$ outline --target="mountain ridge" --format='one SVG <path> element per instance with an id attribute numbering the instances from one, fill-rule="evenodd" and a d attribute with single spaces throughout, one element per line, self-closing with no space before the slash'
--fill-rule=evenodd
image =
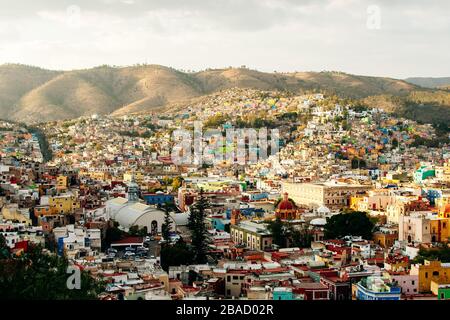
<path id="1" fill-rule="evenodd" d="M 411 78 L 406 78 L 405 81 L 425 88 L 437 88 L 442 89 L 442 88 L 446 89 L 450 87 L 450 77 L 409 77 Z"/>
<path id="2" fill-rule="evenodd" d="M 29 123 L 33 123 L 74 118 L 94 114 L 102 114 L 123 115 L 131 113 L 151 112 L 163 109 L 167 106 L 235 87 L 272 91 L 289 91 L 296 93 L 311 91 L 321 91 L 355 99 L 365 99 L 372 96 L 386 95 L 405 98 L 417 91 L 429 95 L 435 91 L 440 95 L 449 93 L 443 90 L 424 88 L 400 79 L 356 75 L 333 71 L 311 72 L 270 73 L 244 68 L 207 69 L 195 72 L 186 72 L 159 65 L 139 65 L 120 67 L 104 65 L 88 69 L 65 71 L 56 71 L 23 65 L 7 64 L 0 66 L 0 118 Z"/>

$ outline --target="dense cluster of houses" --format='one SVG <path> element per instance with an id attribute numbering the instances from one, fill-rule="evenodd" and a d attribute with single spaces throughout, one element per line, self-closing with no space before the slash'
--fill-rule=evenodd
<path id="1" fill-rule="evenodd" d="M 31 244 L 42 244 L 50 253 L 66 256 L 72 264 L 107 282 L 102 299 L 256 299 L 291 300 L 351 300 L 450 299 L 450 261 L 429 260 L 417 261 L 422 251 L 444 250 L 448 246 L 450 235 L 450 146 L 427 147 L 414 144 L 415 137 L 432 140 L 436 135 L 433 127 L 394 117 L 379 110 L 361 110 L 332 101 L 320 94 L 296 96 L 252 90 L 230 89 L 195 102 L 170 117 L 162 115 L 142 115 L 116 118 L 96 115 L 68 121 L 51 122 L 40 125 L 48 140 L 54 158 L 44 164 L 37 137 L 11 123 L 0 123 L 0 133 L 3 137 L 0 158 L 0 231 L 9 247 L 19 255 Z M 282 132 L 283 146 L 277 155 L 247 166 L 222 163 L 212 166 L 191 164 L 175 165 L 170 157 L 172 129 L 200 120 L 206 121 L 219 112 L 232 118 L 216 126 L 222 129 L 231 126 L 234 118 L 246 115 L 251 110 L 264 113 L 269 119 L 280 119 L 287 113 L 304 116 L 303 120 L 288 118 L 286 126 L 296 128 Z M 209 202 L 206 219 L 210 240 L 207 264 L 174 265 L 163 270 L 160 252 L 162 244 L 182 238 L 187 243 L 191 242 L 188 220 L 192 207 L 200 197 L 200 189 Z M 327 239 L 326 224 L 334 216 L 351 210 L 364 212 L 376 222 L 370 240 L 351 234 L 338 239 Z M 289 240 L 283 248 L 276 243 L 270 224 L 278 219 L 308 239 L 302 247 Z M 172 203 L 170 239 L 161 239 L 162 225 L 166 218 L 163 205 Z M 108 239 L 109 231 L 116 228 L 122 232 L 120 239 Z"/>

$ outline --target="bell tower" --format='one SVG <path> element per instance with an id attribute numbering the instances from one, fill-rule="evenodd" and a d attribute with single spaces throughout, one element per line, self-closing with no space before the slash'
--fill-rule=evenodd
<path id="1" fill-rule="evenodd" d="M 128 201 L 131 202 L 138 202 L 139 200 L 139 187 L 135 180 L 135 176 L 133 175 L 129 184 L 128 185 Z"/>

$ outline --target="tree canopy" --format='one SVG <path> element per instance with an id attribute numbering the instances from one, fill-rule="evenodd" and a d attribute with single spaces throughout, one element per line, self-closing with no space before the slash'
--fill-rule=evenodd
<path id="1" fill-rule="evenodd" d="M 66 300 L 75 299 L 79 300 L 96 299 L 104 288 L 103 282 L 95 279 L 88 273 L 84 271 L 80 270 L 80 289 L 68 289 L 67 282 L 72 273 L 67 273 L 69 263 L 67 259 L 56 255 L 52 253 L 46 253 L 40 245 L 29 245 L 28 250 L 18 255 L 11 253 L 4 241 L 0 240 L 0 300 L 10 299 L 31 300 Z M 0 239 L 4 237 L 0 235 Z"/>
<path id="2" fill-rule="evenodd" d="M 365 212 L 355 211 L 346 213 L 342 213 L 335 215 L 328 219 L 325 228 L 325 238 L 332 239 L 341 238 L 345 236 L 360 236 L 365 239 L 369 240 L 372 239 L 372 233 L 374 228 L 374 224 Z"/>
<path id="3" fill-rule="evenodd" d="M 279 218 L 276 219 L 268 223 L 268 229 L 272 235 L 272 242 L 278 246 L 282 248 L 290 246 L 303 248 L 308 247 L 311 245 L 312 236 L 309 234 L 308 230 L 304 227 L 296 228 L 291 224 L 287 221 L 283 221 Z"/>
<path id="4" fill-rule="evenodd" d="M 191 235 L 192 240 L 191 244 L 193 248 L 194 255 L 194 259 L 196 263 L 205 263 L 207 260 L 207 253 L 209 249 L 210 238 L 205 220 L 206 216 L 206 209 L 210 207 L 208 199 L 203 196 L 203 190 L 201 190 L 199 199 L 196 202 L 191 208 L 189 217 L 188 226 L 191 231 L 192 237 Z"/>
<path id="5" fill-rule="evenodd" d="M 438 260 L 444 263 L 446 263 L 450 262 L 450 248 L 446 246 L 443 246 L 445 247 L 428 249 L 421 248 L 418 253 L 416 257 L 414 259 L 414 263 L 418 263 L 423 264 L 424 260 Z"/>
<path id="6" fill-rule="evenodd" d="M 193 254 L 189 247 L 186 244 L 182 238 L 174 244 L 167 243 L 163 244 L 161 248 L 161 267 L 167 271 L 170 266 L 188 265 L 193 262 Z"/>

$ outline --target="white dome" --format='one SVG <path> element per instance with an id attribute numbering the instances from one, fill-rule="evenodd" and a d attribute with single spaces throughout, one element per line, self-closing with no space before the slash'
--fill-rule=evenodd
<path id="1" fill-rule="evenodd" d="M 327 222 L 325 218 L 317 218 L 310 221 L 311 226 L 312 225 L 317 226 L 322 226 L 326 225 Z"/>
<path id="2" fill-rule="evenodd" d="M 327 214 L 331 212 L 330 209 L 325 206 L 320 206 L 317 210 L 318 213 L 323 214 Z"/>
<path id="3" fill-rule="evenodd" d="M 187 212 L 183 213 L 171 213 L 171 216 L 174 221 L 175 222 L 177 226 L 184 226 L 188 224 L 189 214 L 190 213 Z"/>

